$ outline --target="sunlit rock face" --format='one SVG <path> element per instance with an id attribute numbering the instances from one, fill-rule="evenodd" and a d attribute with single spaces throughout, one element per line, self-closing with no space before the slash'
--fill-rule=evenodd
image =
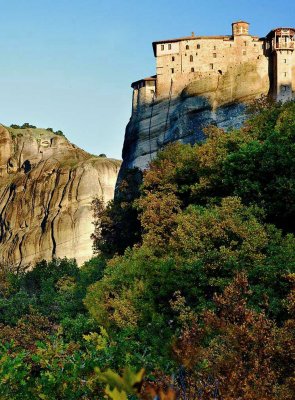
<path id="1" fill-rule="evenodd" d="M 18 129 L 6 128 L 0 125 L 0 262 L 15 265 L 33 265 L 38 261 L 44 259 L 49 260 L 55 257 L 63 257 L 76 258 L 79 265 L 92 256 L 92 242 L 90 236 L 93 231 L 91 203 L 94 197 L 99 196 L 106 202 L 113 198 L 115 184 L 120 166 L 120 161 L 92 156 L 69 142 L 65 137 L 56 135 L 49 131 L 41 129 Z"/>
<path id="2" fill-rule="evenodd" d="M 194 143 L 204 139 L 203 128 L 212 124 L 227 130 L 240 127 L 246 118 L 245 111 L 245 104 L 262 95 L 268 95 L 270 84 L 266 59 L 236 65 L 229 65 L 227 71 L 221 74 L 204 74 L 196 80 L 189 83 L 178 95 L 167 98 L 156 99 L 154 103 L 146 103 L 139 107 L 133 112 L 126 129 L 123 151 L 123 160 L 122 169 L 136 167 L 144 169 L 155 155 L 165 144 L 175 141 L 180 141 L 186 143 Z"/>

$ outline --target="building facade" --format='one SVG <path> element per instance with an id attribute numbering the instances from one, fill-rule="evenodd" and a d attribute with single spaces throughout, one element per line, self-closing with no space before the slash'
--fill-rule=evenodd
<path id="1" fill-rule="evenodd" d="M 204 78 L 215 81 L 237 65 L 246 64 L 255 68 L 261 76 L 268 74 L 270 93 L 278 100 L 284 101 L 293 99 L 295 95 L 295 28 L 279 28 L 272 30 L 265 38 L 249 35 L 249 23 L 242 21 L 232 23 L 232 34 L 227 36 L 196 36 L 193 32 L 191 36 L 174 39 L 153 42 L 153 49 L 156 60 L 156 75 L 132 83 L 133 93 L 132 111 L 136 112 L 139 107 L 150 104 L 156 100 L 160 100 L 178 96 L 192 82 L 200 81 Z M 228 90 L 231 91 L 230 84 Z"/>

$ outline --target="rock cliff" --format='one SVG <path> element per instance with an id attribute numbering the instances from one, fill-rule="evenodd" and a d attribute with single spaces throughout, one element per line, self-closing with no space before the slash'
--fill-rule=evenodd
<path id="1" fill-rule="evenodd" d="M 134 167 L 144 168 L 162 146 L 172 141 L 181 141 L 187 143 L 193 143 L 204 139 L 203 128 L 211 123 L 227 130 L 231 128 L 239 127 L 245 121 L 245 103 L 258 97 L 268 94 L 270 86 L 269 77 L 267 72 L 266 61 L 264 59 L 236 65 L 229 65 L 227 70 L 223 73 L 209 74 L 204 74 L 196 80 L 189 83 L 180 94 L 170 99 L 155 100 L 154 104 L 146 104 L 139 107 L 132 115 L 126 129 L 123 151 L 123 160 L 122 169 Z"/>
<path id="2" fill-rule="evenodd" d="M 21 265 L 33 264 L 38 260 L 66 256 L 72 258 L 76 258 L 79 265 L 92 256 L 92 243 L 90 236 L 93 230 L 92 219 L 91 202 L 94 196 L 100 196 L 106 202 L 112 199 L 116 180 L 120 165 L 120 161 L 92 156 L 69 142 L 65 137 L 56 135 L 48 130 L 40 129 L 17 129 L 7 128 L 0 126 L 0 262 Z"/>

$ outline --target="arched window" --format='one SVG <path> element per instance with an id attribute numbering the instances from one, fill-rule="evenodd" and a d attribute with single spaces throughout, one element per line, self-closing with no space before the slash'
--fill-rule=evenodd
<path id="1" fill-rule="evenodd" d="M 186 45 L 186 49 L 188 50 L 189 49 L 189 45 Z"/>
<path id="2" fill-rule="evenodd" d="M 191 68 L 191 72 L 194 72 L 194 68 Z"/>
<path id="3" fill-rule="evenodd" d="M 193 56 L 191 54 L 190 58 L 190 62 L 193 62 Z"/>

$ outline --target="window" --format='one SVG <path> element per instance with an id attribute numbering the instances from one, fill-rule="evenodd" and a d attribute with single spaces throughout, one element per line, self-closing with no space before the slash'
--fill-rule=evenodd
<path id="1" fill-rule="evenodd" d="M 171 44 L 168 44 L 168 50 L 171 50 Z"/>
<path id="2" fill-rule="evenodd" d="M 194 68 L 191 68 L 191 72 L 194 72 L 195 71 Z"/>
<path id="3" fill-rule="evenodd" d="M 254 48 L 255 47 L 258 45 L 254 44 Z"/>
<path id="4" fill-rule="evenodd" d="M 215 53 L 213 53 L 213 58 L 217 58 L 217 54 Z"/>
<path id="5" fill-rule="evenodd" d="M 171 68 L 171 73 L 174 74 L 174 68 Z"/>
<path id="6" fill-rule="evenodd" d="M 164 48 L 164 45 L 161 45 L 161 49 L 163 52 Z"/>
<path id="7" fill-rule="evenodd" d="M 173 55 L 172 60 L 173 63 L 175 61 L 175 57 Z"/>
<path id="8" fill-rule="evenodd" d="M 200 49 L 201 45 L 200 47 L 200 44 L 197 44 L 197 49 Z"/>
<path id="9" fill-rule="evenodd" d="M 216 50 L 216 46 L 214 46 L 214 50 Z"/>
<path id="10" fill-rule="evenodd" d="M 213 69 L 214 67 L 213 63 L 210 64 L 210 69 Z"/>
<path id="11" fill-rule="evenodd" d="M 247 46 L 247 42 L 245 40 L 244 42 L 244 46 Z"/>
<path id="12" fill-rule="evenodd" d="M 287 63 L 287 59 L 284 59 L 283 62 L 286 63 Z"/>
<path id="13" fill-rule="evenodd" d="M 287 77 L 287 72 L 285 72 L 283 73 L 284 77 Z"/>
<path id="14" fill-rule="evenodd" d="M 188 50 L 189 49 L 189 45 L 186 45 L 186 49 Z"/>
<path id="15" fill-rule="evenodd" d="M 193 57 L 194 56 L 190 55 L 190 62 L 193 62 Z"/>
<path id="16" fill-rule="evenodd" d="M 243 55 L 246 55 L 246 51 L 243 51 Z"/>

